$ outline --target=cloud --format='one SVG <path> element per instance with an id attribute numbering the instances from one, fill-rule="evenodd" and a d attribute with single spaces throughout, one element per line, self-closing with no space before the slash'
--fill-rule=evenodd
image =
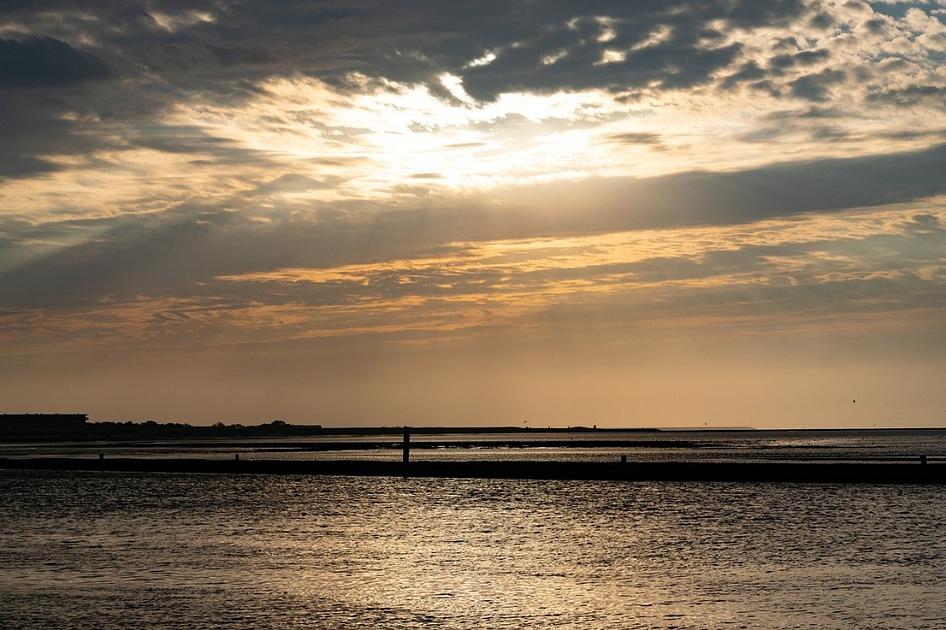
<path id="1" fill-rule="evenodd" d="M 837 214 L 756 221 L 750 225 L 712 226 L 618 232 L 600 235 L 495 240 L 457 243 L 349 264 L 306 256 L 296 249 L 263 259 L 269 236 L 266 231 L 251 233 L 248 226 L 234 225 L 225 239 L 240 255 L 214 265 L 224 250 L 216 245 L 211 230 L 179 226 L 164 232 L 195 235 L 198 248 L 174 247 L 173 256 L 194 264 L 194 252 L 204 250 L 203 270 L 245 269 L 229 275 L 190 277 L 193 284 L 160 285 L 137 270 L 126 281 L 150 280 L 151 294 L 114 291 L 94 299 L 0 310 L 4 331 L 33 331 L 7 341 L 13 350 L 29 339 L 64 348 L 93 342 L 102 347 L 183 347 L 209 344 L 260 344 L 292 339 L 369 336 L 379 341 L 403 341 L 422 334 L 429 340 L 460 334 L 477 336 L 542 327 L 568 335 L 577 326 L 593 325 L 612 336 L 643 326 L 655 330 L 677 327 L 738 326 L 755 334 L 775 326 L 784 329 L 820 326 L 828 330 L 876 330 L 928 320 L 946 307 L 946 260 L 943 256 L 946 217 L 942 198 L 917 206 L 891 206 Z M 121 270 L 110 279 L 115 290 Z M 261 238 L 259 249 L 248 249 Z"/>
<path id="2" fill-rule="evenodd" d="M 262 194 L 302 192 L 320 189 L 328 188 L 338 183 L 338 178 L 328 178 L 321 180 L 303 175 L 291 173 L 287 173 L 263 184 L 257 188 L 257 193 Z"/>
<path id="3" fill-rule="evenodd" d="M 942 369 L 917 368 L 946 337 L 946 278 L 944 17 L 937 5 L 821 0 L 674 0 L 480 3 L 167 0 L 160 2 L 17 2 L 0 2 L 0 341 L 3 399 L 48 401 L 49 392 L 89 391 L 90 380 L 109 384 L 98 399 L 112 401 L 119 382 L 136 392 L 179 382 L 182 366 L 201 366 L 186 378 L 200 400 L 228 400 L 250 380 L 278 388 L 288 379 L 300 382 L 296 408 L 311 408 L 311 382 L 320 383 L 336 421 L 365 400 L 378 401 L 375 415 L 428 394 L 431 381 L 493 401 L 470 376 L 514 364 L 493 385 L 522 393 L 523 373 L 553 392 L 627 392 L 627 383 L 665 393 L 654 409 L 678 398 L 680 364 L 717 376 L 719 354 L 743 347 L 741 378 L 715 380 L 728 414 L 762 369 L 772 370 L 767 392 L 793 379 L 803 387 L 845 353 L 913 384 L 911 365 L 937 384 Z M 220 396 L 207 396 L 208 373 L 230 377 Z M 547 367 L 559 364 L 567 378 L 548 380 Z M 456 380 L 440 380 L 445 365 L 454 365 Z M 509 362 L 527 347 L 531 364 Z"/>
<path id="4" fill-rule="evenodd" d="M 905 87 L 873 91 L 868 94 L 868 100 L 875 103 L 882 103 L 900 106 L 913 106 L 923 103 L 927 103 L 939 107 L 946 107 L 946 86 L 924 85 L 910 85 Z"/>
<path id="5" fill-rule="evenodd" d="M 225 164 L 264 158 L 265 151 L 241 149 L 203 128 L 168 130 L 166 116 L 177 107 L 212 105 L 237 111 L 279 80 L 317 79 L 336 92 L 337 98 L 424 86 L 433 97 L 457 104 L 442 80 L 447 75 L 471 102 L 498 102 L 505 95 L 606 91 L 630 108 L 635 103 L 681 103 L 678 92 L 695 91 L 687 98 L 729 97 L 747 88 L 754 98 L 781 100 L 791 97 L 845 110 L 851 127 L 873 103 L 893 107 L 940 107 L 936 51 L 923 44 L 941 35 L 933 11 L 916 9 L 893 16 L 874 12 L 868 5 L 811 3 L 789 0 L 762 3 L 715 0 L 633 3 L 598 1 L 580 6 L 569 3 L 489 4 L 472 8 L 421 2 L 405 7 L 362 1 L 336 5 L 295 0 L 263 6 L 253 2 L 201 2 L 142 5 L 104 2 L 95 4 L 95 19 L 75 3 L 5 3 L 2 9 L 16 39 L 3 39 L 2 50 L 26 61 L 2 64 L 5 81 L 23 92 L 0 103 L 11 134 L 22 135 L 0 150 L 0 176 L 15 180 L 60 170 L 64 157 L 124 149 L 122 140 L 163 151 L 202 153 L 194 159 Z M 857 142 L 858 134 L 847 129 L 810 135 L 812 140 Z M 61 88 L 54 96 L 30 96 L 26 87 Z M 859 27 L 876 39 L 860 41 L 850 34 Z M 797 36 L 813 20 L 823 26 Z M 411 172 L 435 172 L 421 165 Z"/>
<path id="6" fill-rule="evenodd" d="M 721 82 L 721 87 L 725 90 L 729 90 L 744 82 L 758 81 L 766 77 L 767 73 L 754 61 L 747 61 L 736 72 L 729 75 Z"/>
<path id="7" fill-rule="evenodd" d="M 808 74 L 794 80 L 789 84 L 792 94 L 799 98 L 817 102 L 824 102 L 829 100 L 831 88 L 847 79 L 846 72 L 839 70 L 825 70 L 818 73 Z"/>
<path id="8" fill-rule="evenodd" d="M 104 79 L 111 75 L 108 66 L 100 59 L 91 54 L 80 51 L 66 43 L 50 37 L 23 40 L 5 39 L 0 40 L 0 88 L 23 87 L 51 87 L 76 85 L 87 81 Z"/>
<path id="9" fill-rule="evenodd" d="M 230 3 L 223 19 L 216 19 L 222 10 L 213 3 L 163 4 L 159 12 L 105 3 L 100 20 L 86 20 L 82 11 L 66 2 L 35 12 L 27 5 L 6 8 L 22 28 L 55 34 L 67 40 L 91 38 L 122 54 L 115 61 L 127 71 L 143 66 L 180 86 L 211 65 L 219 65 L 224 82 L 234 77 L 234 68 L 257 80 L 271 74 L 303 72 L 341 86 L 352 72 L 404 82 L 420 81 L 436 86 L 443 71 L 462 77 L 470 95 L 488 100 L 503 92 L 527 89 L 548 90 L 602 87 L 622 92 L 656 81 L 679 87 L 703 83 L 738 52 L 738 46 L 712 43 L 721 38 L 712 25 L 718 22 L 745 29 L 782 24 L 805 13 L 804 4 L 795 0 L 764 3 L 703 0 L 696 2 L 646 2 L 633 5 L 609 1 L 576 6 L 564 3 L 477 6 L 475 10 L 459 6 L 444 7 L 441 3 L 414 3 L 409 7 L 356 1 L 340 7 L 308 2 L 286 2 L 264 7 L 248 2 Z M 606 50 L 628 50 L 621 64 L 598 64 Z M 489 63 L 470 64 L 492 50 Z M 253 43 L 244 42 L 247 31 L 255 34 Z M 549 56 L 559 56 L 557 63 L 542 63 Z"/>
<path id="10" fill-rule="evenodd" d="M 539 189 L 534 198 L 542 201 L 543 214 L 528 215 L 535 220 L 533 230 L 551 230 L 556 223 L 562 229 L 597 231 L 601 230 L 651 228 L 687 225 L 736 223 L 768 217 L 831 211 L 846 208 L 894 203 L 944 193 L 946 186 L 939 175 L 946 166 L 946 144 L 929 149 L 906 153 L 779 164 L 729 173 L 694 172 L 640 180 L 617 178 L 548 185 Z M 582 214 L 566 215 L 566 208 L 583 208 Z M 592 208 L 579 200 L 590 198 L 597 200 Z"/>
<path id="11" fill-rule="evenodd" d="M 659 134 L 647 132 L 624 132 L 607 135 L 608 140 L 623 144 L 640 145 L 661 145 L 661 137 Z"/>
<path id="12" fill-rule="evenodd" d="M 36 308 L 94 303 L 109 296 L 124 299 L 140 294 L 145 286 L 150 295 L 189 297 L 204 295 L 217 276 L 230 276 L 288 267 L 331 268 L 338 265 L 377 262 L 444 251 L 454 243 L 600 234 L 637 230 L 748 224 L 770 218 L 799 216 L 917 200 L 945 193 L 946 145 L 931 149 L 901 154 L 778 165 L 732 173 L 695 172 L 648 179 L 605 178 L 513 188 L 504 192 L 448 197 L 432 200 L 410 199 L 397 206 L 363 206 L 359 211 L 348 204 L 283 214 L 255 215 L 217 209 L 182 206 L 168 213 L 46 225 L 43 229 L 13 223 L 1 231 L 8 239 L 5 256 L 12 266 L 0 274 L 0 307 L 11 309 Z M 279 188 L 306 189 L 320 184 L 298 176 L 284 175 L 267 184 L 267 193 Z M 64 240 L 66 233 L 80 242 L 50 249 L 40 258 L 28 256 L 36 240 Z"/>
<path id="13" fill-rule="evenodd" d="M 830 52 L 825 49 L 818 50 L 806 50 L 793 54 L 779 54 L 769 60 L 769 67 L 780 71 L 800 66 L 808 66 L 826 61 L 830 56 Z"/>

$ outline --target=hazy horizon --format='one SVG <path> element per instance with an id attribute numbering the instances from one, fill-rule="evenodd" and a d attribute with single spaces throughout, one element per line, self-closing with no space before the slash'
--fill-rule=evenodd
<path id="1" fill-rule="evenodd" d="M 11 3 L 0 13 L 0 412 L 85 412 L 93 419 L 348 425 L 576 425 L 666 427 L 946 427 L 946 3 L 782 0 L 477 4 L 332 2 L 173 2 Z"/>

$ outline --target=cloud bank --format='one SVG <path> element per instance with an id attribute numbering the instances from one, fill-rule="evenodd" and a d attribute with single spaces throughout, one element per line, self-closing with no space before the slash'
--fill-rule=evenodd
<path id="1" fill-rule="evenodd" d="M 709 408 L 722 424 L 942 424 L 946 400 L 921 388 L 946 361 L 945 344 L 946 9 L 938 3 L 820 0 L 453 4 L 350 2 L 4 2 L 0 16 L 0 347 L 6 358 L 0 394 L 26 409 L 38 406 L 52 387 L 58 408 L 86 404 L 95 415 L 179 415 L 205 419 L 264 407 L 285 380 L 284 413 L 300 420 L 336 421 L 516 421 L 531 399 L 550 422 L 693 423 Z M 180 396 L 150 396 L 141 411 L 107 394 L 109 381 L 135 391 L 181 386 Z M 860 381 L 883 393 L 865 412 L 832 406 Z M 203 400 L 174 376 L 184 361 L 212 394 Z M 266 384 L 235 407 L 216 401 L 245 382 Z M 327 407 L 316 407 L 300 384 L 309 377 L 323 379 Z M 666 403 L 683 370 L 694 396 Z M 780 403 L 733 402 L 754 386 Z M 838 377 L 807 381 L 805 375 L 833 367 Z M 460 393 L 490 390 L 494 405 Z M 821 406 L 797 401 L 802 384 Z M 754 377 L 760 361 L 768 365 L 765 384 Z M 720 383 L 714 360 L 730 372 Z M 279 366 L 299 365 L 298 377 Z"/>

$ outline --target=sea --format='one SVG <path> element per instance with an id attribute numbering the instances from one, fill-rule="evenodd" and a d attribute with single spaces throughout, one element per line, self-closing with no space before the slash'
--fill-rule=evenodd
<path id="1" fill-rule="evenodd" d="M 423 433 L 415 431 L 411 440 L 411 460 L 618 461 L 623 454 L 630 461 L 654 462 L 675 461 L 735 462 L 743 461 L 782 462 L 916 462 L 923 454 L 931 461 L 946 461 L 946 429 L 898 429 L 782 430 L 697 430 L 548 432 L 537 429 L 519 432 Z M 20 442 L 0 443 L 0 458 L 64 457 L 97 459 L 100 454 L 110 457 L 232 459 L 238 453 L 241 459 L 292 459 L 401 460 L 401 434 L 361 433 L 287 437 L 111 441 Z"/>
<path id="2" fill-rule="evenodd" d="M 684 482 L 609 482 L 0 470 L 0 628 L 291 628 L 946 628 L 946 486 Z M 681 433 L 687 447 L 593 448 L 435 448 L 418 450 L 416 457 L 607 458 L 622 453 L 632 458 L 774 459 L 904 462 L 921 454 L 944 456 L 944 432 L 824 432 Z M 246 457 L 389 457 L 394 448 L 356 452 L 256 451 L 246 444 Z M 137 445 L 142 456 L 166 456 L 173 447 Z M 92 456 L 99 445 L 69 445 L 57 451 Z M 0 445 L 0 457 L 15 456 L 29 445 Z M 201 453 L 199 446 L 176 450 L 174 456 Z M 35 455 L 53 447 L 33 445 Z"/>

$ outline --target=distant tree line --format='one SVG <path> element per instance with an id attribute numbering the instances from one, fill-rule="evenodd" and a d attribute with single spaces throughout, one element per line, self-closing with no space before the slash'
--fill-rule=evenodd
<path id="1" fill-rule="evenodd" d="M 229 425 L 219 422 L 209 426 L 196 426 L 180 422 L 161 423 L 150 421 L 143 422 L 115 421 L 68 423 L 57 423 L 43 422 L 43 415 L 19 415 L 14 422 L 12 415 L 7 422 L 0 421 L 0 440 L 11 441 L 42 440 L 142 440 L 194 438 L 274 437 L 319 435 L 322 431 L 321 425 L 293 425 L 281 420 L 275 420 L 265 424 L 246 426 L 239 424 Z"/>

